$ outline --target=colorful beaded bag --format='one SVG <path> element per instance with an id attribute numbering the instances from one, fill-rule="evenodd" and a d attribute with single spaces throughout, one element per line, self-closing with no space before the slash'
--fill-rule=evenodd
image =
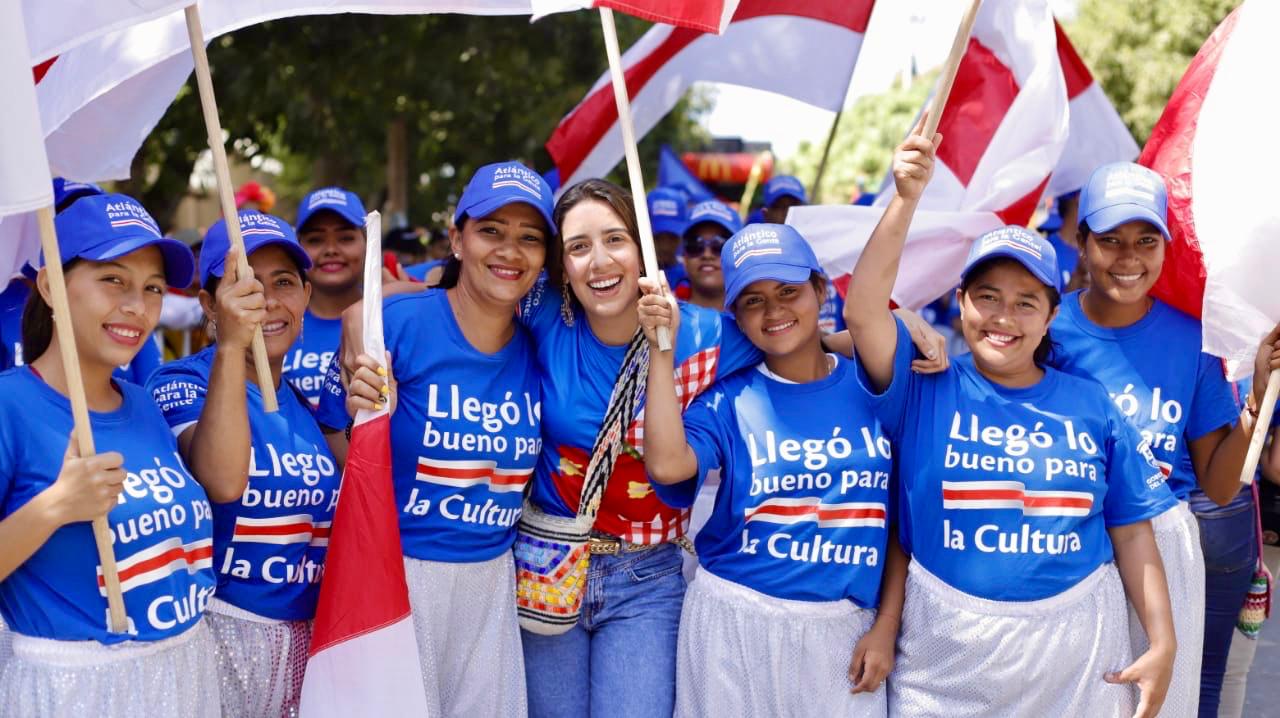
<path id="1" fill-rule="evenodd" d="M 1272 577 L 1263 560 L 1263 548 L 1259 493 L 1257 483 L 1259 479 L 1256 476 L 1252 487 L 1255 506 L 1256 533 L 1258 545 L 1258 556 L 1257 563 L 1244 604 L 1238 616 L 1237 627 L 1246 637 L 1256 640 L 1261 630 L 1263 622 L 1270 616 L 1272 593 Z"/>
<path id="2" fill-rule="evenodd" d="M 542 511 L 526 498 L 513 549 L 517 573 L 516 599 L 519 622 L 524 630 L 543 635 L 559 635 L 569 630 L 578 620 L 586 587 L 589 563 L 588 541 L 607 482 L 625 445 L 625 433 L 642 399 L 647 380 L 649 360 L 648 342 L 639 329 L 629 345 L 586 470 L 577 515 L 570 517 L 553 516 Z"/>

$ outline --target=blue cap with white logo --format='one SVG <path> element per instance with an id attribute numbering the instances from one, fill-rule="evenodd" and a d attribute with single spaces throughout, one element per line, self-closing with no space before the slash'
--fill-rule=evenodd
<path id="1" fill-rule="evenodd" d="M 238 215 L 247 258 L 264 246 L 279 245 L 291 256 L 301 269 L 306 270 L 312 266 L 311 259 L 299 243 L 292 227 L 281 218 L 250 209 L 242 209 Z M 226 254 L 231 247 L 226 220 L 221 218 L 210 227 L 205 236 L 200 255 L 200 284 L 206 284 L 212 277 L 224 277 Z"/>
<path id="2" fill-rule="evenodd" d="M 54 206 L 60 211 L 73 202 L 82 197 L 104 194 L 104 190 L 97 184 L 71 181 L 61 177 L 54 177 L 52 181 L 54 197 Z"/>
<path id="3" fill-rule="evenodd" d="M 682 235 L 686 227 L 688 219 L 688 208 L 684 193 L 675 189 L 664 187 L 659 187 L 648 194 L 647 199 L 652 228 L 655 234 L 670 233 L 678 236 Z"/>
<path id="4" fill-rule="evenodd" d="M 303 198 L 300 204 L 295 227 L 300 231 L 314 215 L 323 211 L 331 211 L 356 228 L 364 228 L 366 212 L 363 203 L 355 193 L 340 187 L 327 187 L 312 191 Z"/>
<path id="5" fill-rule="evenodd" d="M 798 284 L 807 281 L 814 272 L 824 273 L 813 250 L 796 229 L 788 225 L 770 224 L 750 224 L 737 232 L 726 244 L 721 254 L 721 262 L 725 283 L 725 307 L 730 313 L 739 294 L 754 282 L 762 280 L 772 280 L 787 284 Z"/>
<path id="6" fill-rule="evenodd" d="M 788 175 L 779 175 L 769 180 L 765 185 L 763 191 L 763 201 L 765 206 L 773 206 L 777 200 L 785 196 L 793 197 L 801 203 L 807 203 L 807 196 L 804 186 L 796 177 Z"/>
<path id="7" fill-rule="evenodd" d="M 1037 280 L 1061 292 L 1061 277 L 1054 248 L 1046 238 L 1024 227 L 1010 225 L 984 233 L 973 243 L 961 274 L 963 279 L 978 265 L 992 258 L 1009 258 L 1023 265 Z"/>
<path id="8" fill-rule="evenodd" d="M 170 286 L 185 287 L 189 285 L 195 270 L 195 260 L 190 249 L 180 242 L 163 236 L 154 219 L 135 199 L 122 194 L 100 194 L 82 197 L 56 216 L 55 222 L 61 259 L 64 263 L 76 257 L 93 261 L 108 261 L 116 259 L 148 246 L 156 246 L 162 255 L 166 280 Z"/>
<path id="9" fill-rule="evenodd" d="M 548 231 L 554 235 L 557 231 L 553 218 L 553 193 L 549 185 L 543 177 L 519 162 L 511 161 L 491 164 L 479 168 L 468 183 L 458 203 L 454 220 L 456 226 L 465 217 L 480 219 L 511 203 L 522 202 L 535 208 L 547 223 Z"/>
<path id="10" fill-rule="evenodd" d="M 725 230 L 727 234 L 732 235 L 738 232 L 742 227 L 740 216 L 724 203 L 716 200 L 706 200 L 693 206 L 684 233 L 686 235 L 699 224 L 710 223 L 717 225 Z"/>
<path id="11" fill-rule="evenodd" d="M 1167 240 L 1172 239 L 1167 224 L 1167 190 L 1163 180 L 1159 174 L 1145 167 L 1129 162 L 1118 162 L 1102 166 L 1095 170 L 1081 192 L 1079 204 L 1079 218 L 1093 232 L 1106 232 L 1129 221 L 1145 221 L 1156 227 Z"/>

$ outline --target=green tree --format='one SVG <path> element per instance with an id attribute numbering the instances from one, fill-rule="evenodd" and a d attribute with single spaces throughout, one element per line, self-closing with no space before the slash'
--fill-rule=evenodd
<path id="1" fill-rule="evenodd" d="M 1144 144 L 1190 61 L 1213 30 L 1242 0 L 1082 0 L 1076 20 L 1065 28 L 1073 43 L 1118 110 L 1139 144 Z"/>

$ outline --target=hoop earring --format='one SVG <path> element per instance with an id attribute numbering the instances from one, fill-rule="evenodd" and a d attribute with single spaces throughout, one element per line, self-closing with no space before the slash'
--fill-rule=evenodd
<path id="1" fill-rule="evenodd" d="M 561 285 L 562 302 L 560 310 L 562 319 L 565 325 L 570 327 L 574 325 L 574 314 L 572 304 L 572 295 L 569 287 L 566 283 Z"/>

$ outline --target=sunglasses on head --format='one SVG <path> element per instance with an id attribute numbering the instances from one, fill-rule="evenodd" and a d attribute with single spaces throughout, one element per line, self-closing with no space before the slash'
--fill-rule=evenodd
<path id="1" fill-rule="evenodd" d="M 707 238 L 696 236 L 692 236 L 684 239 L 684 250 L 686 255 L 691 256 L 701 256 L 707 249 L 711 250 L 714 255 L 720 255 L 727 239 L 722 237 L 713 237 Z"/>

